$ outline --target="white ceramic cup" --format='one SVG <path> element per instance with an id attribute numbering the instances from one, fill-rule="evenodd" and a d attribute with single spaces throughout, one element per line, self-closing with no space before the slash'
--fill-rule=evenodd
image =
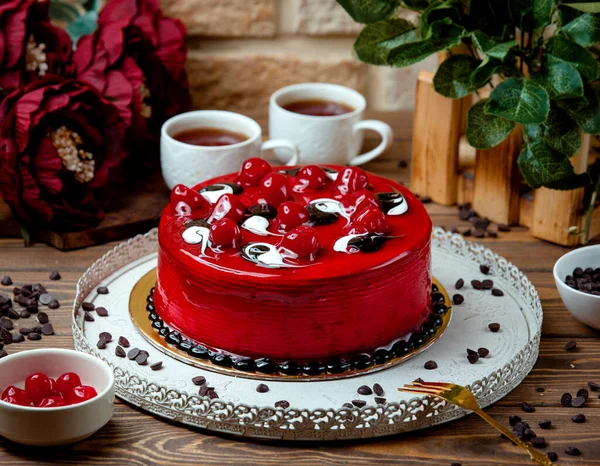
<path id="1" fill-rule="evenodd" d="M 393 133 L 389 124 L 376 120 L 362 120 L 367 101 L 361 94 L 349 88 L 339 85 L 323 83 L 304 83 L 284 87 L 275 92 L 270 98 L 269 121 L 269 135 L 275 139 L 288 139 L 298 146 L 298 163 L 303 165 L 314 164 L 360 165 L 375 159 L 391 146 L 393 139 Z M 315 116 L 296 113 L 287 110 L 282 107 L 297 101 L 317 99 L 346 104 L 355 110 L 351 112 L 333 116 Z M 363 142 L 363 132 L 366 129 L 374 130 L 381 135 L 382 141 L 377 147 L 363 154 L 359 155 Z M 284 152 L 276 150 L 276 155 L 280 162 L 289 164 Z"/>
<path id="2" fill-rule="evenodd" d="M 297 148 L 290 140 L 270 140 L 262 143 L 262 132 L 258 123 L 246 116 L 232 112 L 212 110 L 200 110 L 183 113 L 175 116 L 166 121 L 161 128 L 161 168 L 164 180 L 170 190 L 179 183 L 191 187 L 203 181 L 232 172 L 237 172 L 246 160 L 253 157 L 259 157 L 264 151 L 277 148 L 289 164 L 293 165 L 297 164 Z M 215 128 L 243 134 L 249 138 L 244 141 L 236 144 L 221 146 L 201 146 L 184 143 L 173 138 L 177 133 L 196 128 Z"/>

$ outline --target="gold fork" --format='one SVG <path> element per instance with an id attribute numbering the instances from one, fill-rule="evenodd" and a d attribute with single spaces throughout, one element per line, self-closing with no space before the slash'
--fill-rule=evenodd
<path id="1" fill-rule="evenodd" d="M 467 389 L 459 385 L 449 383 L 435 382 L 415 382 L 403 386 L 405 387 L 397 390 L 418 394 L 441 398 L 452 404 L 462 407 L 474 412 L 516 444 L 526 450 L 532 459 L 539 464 L 549 466 L 553 464 L 548 457 L 541 452 L 537 450 L 531 445 L 521 440 L 517 437 L 508 429 L 486 413 L 481 409 L 474 395 Z"/>

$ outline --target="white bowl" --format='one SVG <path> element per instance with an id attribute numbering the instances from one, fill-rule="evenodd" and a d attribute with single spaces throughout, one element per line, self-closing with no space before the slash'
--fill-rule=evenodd
<path id="1" fill-rule="evenodd" d="M 593 295 L 576 290 L 568 286 L 564 281 L 567 275 L 572 275 L 574 269 L 578 267 L 585 269 L 589 267 L 596 268 L 600 267 L 600 245 L 594 245 L 576 249 L 562 256 L 555 264 L 553 271 L 554 279 L 560 295 L 565 305 L 571 314 L 578 320 L 587 325 L 596 329 L 600 330 L 600 296 Z"/>
<path id="2" fill-rule="evenodd" d="M 0 435 L 12 441 L 23 444 L 38 446 L 53 446 L 73 443 L 88 437 L 105 425 L 113 415 L 114 407 L 114 375 L 112 369 L 104 362 L 92 356 L 72 350 L 60 349 L 36 349 L 22 352 L 0 359 L 0 394 L 9 384 L 24 388 L 24 380 L 33 373 L 42 372 L 50 377 L 55 378 L 66 372 L 75 372 L 80 376 L 82 384 L 93 386 L 99 395 L 79 404 L 53 408 L 40 408 L 14 405 L 0 400 Z"/>

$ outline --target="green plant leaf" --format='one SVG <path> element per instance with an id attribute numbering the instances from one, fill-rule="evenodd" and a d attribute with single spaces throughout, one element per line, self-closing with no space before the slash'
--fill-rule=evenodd
<path id="1" fill-rule="evenodd" d="M 536 141 L 536 142 L 525 144 L 518 159 L 518 163 L 525 181 L 533 188 L 544 186 L 554 189 L 566 190 L 573 189 L 584 186 L 590 183 L 590 179 L 588 173 L 576 174 L 569 158 L 565 155 L 553 150 L 550 146 L 543 141 Z"/>
<path id="2" fill-rule="evenodd" d="M 494 58 L 486 57 L 472 74 L 471 79 L 475 87 L 479 88 L 486 84 L 490 80 L 494 74 L 500 74 L 506 77 L 520 76 L 521 75 L 517 68 Z"/>
<path id="3" fill-rule="evenodd" d="M 508 119 L 523 124 L 542 123 L 548 115 L 550 102 L 548 94 L 542 86 L 524 78 L 508 78 L 493 89 L 485 108 L 487 113 Z"/>
<path id="4" fill-rule="evenodd" d="M 435 21 L 429 29 L 426 36 L 422 40 L 399 45 L 391 50 L 388 56 L 388 64 L 395 67 L 403 67 L 411 65 L 420 61 L 426 58 L 432 54 L 450 47 L 460 44 L 466 32 L 463 27 L 455 25 L 449 20 Z"/>
<path id="5" fill-rule="evenodd" d="M 579 11 L 590 13 L 600 13 L 600 2 L 577 2 L 573 3 L 563 3 L 563 5 L 570 7 Z"/>
<path id="6" fill-rule="evenodd" d="M 425 9 L 429 6 L 429 0 L 404 0 L 400 2 L 402 6 L 412 10 L 419 11 L 421 11 Z"/>
<path id="7" fill-rule="evenodd" d="M 376 65 L 386 65 L 388 55 L 391 49 L 403 43 L 415 41 L 416 37 L 416 30 L 414 25 L 405 19 L 395 18 L 391 18 L 383 21 L 366 25 L 358 36 L 355 42 L 354 47 L 358 57 L 363 62 Z"/>
<path id="8" fill-rule="evenodd" d="M 384 20 L 396 11 L 400 4 L 400 0 L 336 0 L 348 13 L 354 20 L 360 23 L 372 23 Z"/>
<path id="9" fill-rule="evenodd" d="M 69 24 L 66 29 L 74 45 L 75 46 L 80 38 L 85 35 L 91 34 L 96 30 L 97 24 L 98 15 L 96 11 L 90 11 L 85 14 Z"/>
<path id="10" fill-rule="evenodd" d="M 585 13 L 575 18 L 567 24 L 562 27 L 562 31 L 566 34 L 575 42 L 584 47 L 588 47 L 593 45 L 600 41 L 600 16 L 589 13 Z"/>
<path id="11" fill-rule="evenodd" d="M 577 70 L 570 64 L 561 60 L 552 60 L 545 64 L 544 68 L 538 73 L 531 76 L 531 79 L 545 88 L 551 99 L 557 99 L 583 96 L 584 92 L 583 82 L 581 76 Z"/>
<path id="12" fill-rule="evenodd" d="M 562 36 L 556 35 L 549 38 L 546 44 L 546 52 L 552 56 L 556 57 L 573 65 L 588 82 L 594 80 L 598 77 L 599 71 L 598 64 L 593 54 L 585 48 L 569 39 Z"/>
<path id="13" fill-rule="evenodd" d="M 433 79 L 434 88 L 439 94 L 452 99 L 456 99 L 461 98 L 472 93 L 476 88 L 471 81 L 471 76 L 473 72 L 478 66 L 480 61 L 468 55 L 451 55 L 440 65 Z"/>
<path id="14" fill-rule="evenodd" d="M 567 99 L 559 101 L 561 105 L 579 125 L 583 132 L 591 134 L 600 134 L 600 105 L 597 97 L 594 92 L 587 90 L 583 97 L 575 99 Z"/>
<path id="15" fill-rule="evenodd" d="M 527 141 L 532 141 L 543 140 L 550 148 L 567 156 L 571 157 L 579 151 L 581 143 L 578 124 L 563 110 L 554 105 L 551 108 L 548 118 L 544 123 L 537 125 L 525 125 L 525 133 Z"/>
<path id="16" fill-rule="evenodd" d="M 437 21 L 443 20 L 447 20 L 451 21 L 455 24 L 462 24 L 462 9 L 459 0 L 444 0 L 440 2 L 435 2 L 428 7 L 423 13 L 421 17 L 421 21 L 427 28 Z"/>
<path id="17" fill-rule="evenodd" d="M 553 0 L 533 0 L 532 3 L 533 27 L 537 29 L 538 28 L 544 27 L 550 24 L 552 18 L 552 14 Z"/>
<path id="18" fill-rule="evenodd" d="M 507 31 L 514 30 L 514 24 L 505 0 L 473 0 L 470 6 L 469 17 L 469 30 L 474 30 L 485 31 L 486 34 L 497 37 L 504 37 Z"/>
<path id="19" fill-rule="evenodd" d="M 517 40 L 501 41 L 491 37 L 479 31 L 474 33 L 473 39 L 478 48 L 487 56 L 501 60 L 504 60 L 512 48 L 518 45 Z"/>
<path id="20" fill-rule="evenodd" d="M 485 110 L 487 99 L 482 99 L 475 104 L 469 109 L 468 116 L 468 124 L 466 132 L 466 138 L 471 146 L 480 149 L 488 149 L 495 146 L 504 140 L 512 131 L 516 125 L 513 121 L 493 115 L 487 114 Z"/>

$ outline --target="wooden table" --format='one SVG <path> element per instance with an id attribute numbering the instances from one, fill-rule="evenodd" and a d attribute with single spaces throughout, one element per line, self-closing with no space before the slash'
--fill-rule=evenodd
<path id="1" fill-rule="evenodd" d="M 441 465 L 460 462 L 464 465 L 530 465 L 528 457 L 477 417 L 471 416 L 448 424 L 417 432 L 387 438 L 325 443 L 299 443 L 261 442 L 218 435 L 166 422 L 117 400 L 115 416 L 109 424 L 91 438 L 70 447 L 47 450 L 38 450 L 12 444 L 0 438 L 0 465 L 29 464 L 34 461 L 49 463 L 115 465 L 143 465 L 250 464 L 273 465 L 285 464 L 370 465 L 374 464 Z M 565 408 L 560 405 L 560 397 L 565 392 L 574 393 L 591 381 L 600 382 L 600 334 L 575 320 L 563 306 L 553 282 L 552 265 L 567 249 L 533 239 L 523 227 L 501 234 L 499 238 L 481 240 L 488 246 L 517 265 L 535 283 L 542 300 L 545 314 L 539 359 L 533 371 L 518 388 L 486 411 L 506 425 L 510 414 L 522 415 L 548 443 L 547 451 L 557 451 L 561 464 L 600 464 L 600 401 L 593 391 L 584 409 Z M 61 301 L 61 309 L 49 312 L 58 335 L 35 342 L 27 342 L 6 347 L 10 353 L 30 348 L 49 347 L 72 348 L 70 308 L 75 292 L 76 281 L 97 258 L 113 247 L 115 243 L 64 253 L 40 244 L 26 249 L 18 239 L 0 239 L 0 276 L 10 275 L 16 284 L 41 282 Z M 392 150 L 364 168 L 400 181 L 408 181 L 409 168 L 398 168 L 398 161 L 410 159 L 412 120 L 409 112 L 387 113 L 372 112 L 368 117 L 384 119 L 394 126 L 395 140 Z M 467 225 L 458 219 L 456 208 L 428 204 L 428 209 L 435 225 L 449 227 Z M 569 457 L 563 452 L 567 445 L 577 446 L 584 454 L 578 458 Z M 523 401 L 531 402 L 538 408 L 534 414 L 524 414 L 519 407 Z M 541 419 L 552 419 L 552 429 L 543 431 L 536 426 Z M 571 416 L 584 412 L 588 420 L 583 424 L 571 423 Z M 52 282 L 47 277 L 52 270 L 59 270 L 63 280 Z M 569 340 L 577 340 L 577 352 L 567 352 L 564 347 Z M 378 141 L 367 138 L 366 146 L 373 147 Z M 264 127 L 264 115 L 255 116 Z M 0 293 L 11 288 L 0 287 Z"/>

